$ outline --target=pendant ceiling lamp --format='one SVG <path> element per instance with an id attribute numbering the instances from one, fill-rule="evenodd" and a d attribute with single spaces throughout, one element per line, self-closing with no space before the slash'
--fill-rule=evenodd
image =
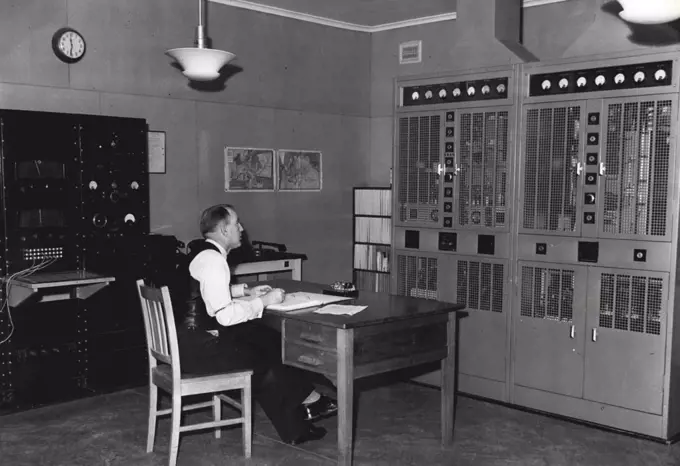
<path id="1" fill-rule="evenodd" d="M 653 25 L 654 24 L 665 24 L 680 19 L 680 0 L 617 0 L 623 9 L 619 14 L 622 19 L 628 22 L 632 23 Z"/>
<path id="2" fill-rule="evenodd" d="M 172 49 L 165 52 L 168 56 L 172 57 L 182 68 L 184 75 L 191 80 L 198 81 L 211 81 L 218 78 L 220 69 L 236 57 L 234 53 L 220 50 L 208 48 L 206 45 L 207 40 L 204 28 L 204 0 L 198 0 L 199 6 L 198 14 L 199 18 L 196 36 L 196 47 L 178 48 Z"/>

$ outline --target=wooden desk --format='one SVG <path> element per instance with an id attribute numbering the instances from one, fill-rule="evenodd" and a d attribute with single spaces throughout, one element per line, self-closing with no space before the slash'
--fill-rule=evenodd
<path id="1" fill-rule="evenodd" d="M 455 391 L 454 384 L 456 368 L 456 314 L 463 306 L 429 300 L 362 291 L 357 298 L 352 300 L 350 304 L 365 305 L 369 307 L 354 316 L 337 316 L 313 313 L 314 307 L 305 312 L 298 311 L 288 312 L 266 311 L 263 319 L 266 324 L 282 329 L 283 363 L 324 375 L 336 383 L 338 394 L 338 465 L 352 465 L 354 380 L 360 378 L 440 360 L 442 372 L 441 397 L 441 420 L 442 446 L 452 443 L 455 409 Z M 323 285 L 287 280 L 273 280 L 266 283 L 290 292 L 298 291 L 321 292 Z"/>
<path id="2" fill-rule="evenodd" d="M 240 263 L 232 269 L 232 274 L 236 276 L 251 275 L 257 275 L 257 281 L 267 280 L 266 274 L 271 273 L 290 271 L 292 272 L 292 279 L 299 281 L 302 279 L 302 261 L 307 259 L 305 254 L 287 253 L 281 253 L 269 251 L 260 256 L 254 256 L 245 261 Z"/>

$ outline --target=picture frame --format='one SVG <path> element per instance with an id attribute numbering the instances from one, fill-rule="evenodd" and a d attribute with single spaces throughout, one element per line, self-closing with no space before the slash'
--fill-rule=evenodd
<path id="1" fill-rule="evenodd" d="M 271 192 L 276 190 L 276 171 L 275 149 L 265 148 L 239 147 L 224 147 L 224 171 L 225 183 L 224 188 L 225 192 Z"/>
<path id="2" fill-rule="evenodd" d="M 166 133 L 163 131 L 148 131 L 148 170 L 150 174 L 166 174 Z"/>
<path id="3" fill-rule="evenodd" d="M 277 153 L 277 187 L 278 191 L 287 192 L 298 192 L 321 191 L 323 186 L 322 165 L 322 152 L 310 150 L 296 150 L 280 149 Z"/>

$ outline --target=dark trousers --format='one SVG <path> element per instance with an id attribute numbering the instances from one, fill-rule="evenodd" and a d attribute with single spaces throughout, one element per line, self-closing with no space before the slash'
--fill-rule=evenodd
<path id="1" fill-rule="evenodd" d="M 304 372 L 282 364 L 281 353 L 281 336 L 279 332 L 259 324 L 254 320 L 240 324 L 219 328 L 220 337 L 215 337 L 202 330 L 192 330 L 178 329 L 178 337 L 181 369 L 183 374 L 205 375 L 249 369 L 253 371 L 253 395 L 270 420 L 283 441 L 289 442 L 299 437 L 307 428 L 307 424 L 304 420 L 301 404 L 314 388 Z"/>

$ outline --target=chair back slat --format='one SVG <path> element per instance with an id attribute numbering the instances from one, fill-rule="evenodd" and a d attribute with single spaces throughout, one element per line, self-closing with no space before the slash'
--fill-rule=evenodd
<path id="1" fill-rule="evenodd" d="M 160 289 L 146 286 L 143 280 L 137 280 L 137 286 L 144 318 L 149 356 L 150 371 L 155 367 L 157 361 L 171 365 L 173 378 L 179 381 L 180 367 L 176 329 L 171 301 L 167 285 Z"/>

